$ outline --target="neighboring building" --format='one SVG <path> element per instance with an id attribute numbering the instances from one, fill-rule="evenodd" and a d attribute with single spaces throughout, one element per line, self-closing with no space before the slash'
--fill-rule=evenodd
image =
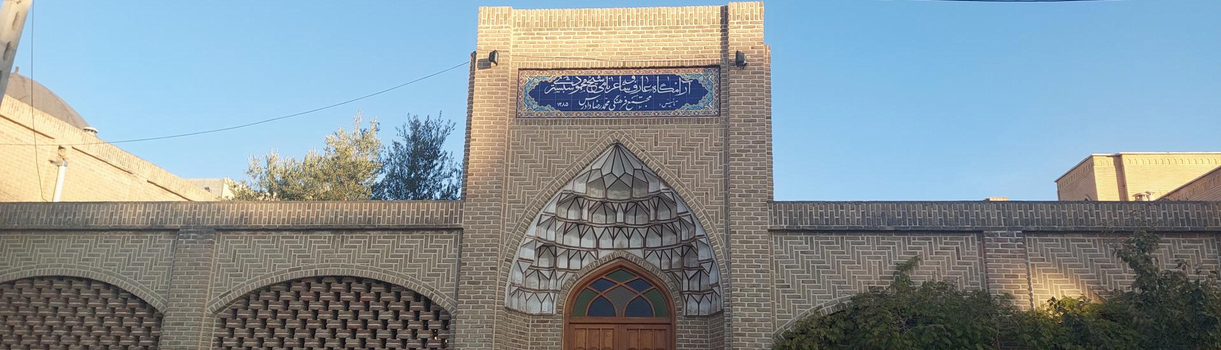
<path id="1" fill-rule="evenodd" d="M 1191 181 L 1174 190 L 1167 193 L 1161 200 L 1186 201 L 1221 201 L 1221 167 L 1220 167 Z"/>
<path id="2" fill-rule="evenodd" d="M 216 196 L 154 165 L 115 146 L 105 143 L 96 136 L 97 132 L 68 104 L 42 84 L 14 72 L 10 76 L 8 85 L 0 107 L 0 202 L 15 201 L 52 201 L 55 190 L 58 168 L 54 163 L 66 158 L 67 166 L 62 187 L 61 201 L 216 201 Z"/>
<path id="3" fill-rule="evenodd" d="M 235 195 L 234 191 L 236 184 L 234 181 L 228 178 L 193 178 L 185 180 L 211 193 L 214 196 L 221 199 L 233 199 Z"/>
<path id="4" fill-rule="evenodd" d="M 1178 259 L 1206 270 L 1221 270 L 1221 202 L 1027 202 L 1002 200 L 938 202 L 794 202 L 773 200 L 770 48 L 764 42 L 762 3 L 731 3 L 727 6 L 613 9 L 517 10 L 506 7 L 482 7 L 469 78 L 464 193 L 462 201 L 58 203 L 0 203 L 0 304 L 0 348 L 83 348 L 191 350 L 320 349 L 767 349 L 777 336 L 804 317 L 838 311 L 853 295 L 890 282 L 896 264 L 918 255 L 923 261 L 912 275 L 916 280 L 946 279 L 962 287 L 1010 294 L 1021 309 L 1039 306 L 1052 297 L 1088 296 L 1129 285 L 1134 276 L 1110 249 L 1130 232 L 1143 229 L 1163 235 L 1159 261 L 1172 268 Z"/>
<path id="5" fill-rule="evenodd" d="M 1216 188 L 1217 184 L 1209 185 L 1204 175 L 1221 167 L 1221 152 L 1124 152 L 1113 154 L 1095 154 L 1088 157 L 1056 180 L 1058 197 L 1062 201 L 1148 201 L 1157 200 L 1182 187 L 1193 187 L 1192 193 L 1210 193 L 1221 190 Z M 1211 200 L 1204 197 L 1196 197 L 1186 192 L 1178 192 L 1174 200 Z M 1200 181 L 1205 183 L 1188 185 Z"/>

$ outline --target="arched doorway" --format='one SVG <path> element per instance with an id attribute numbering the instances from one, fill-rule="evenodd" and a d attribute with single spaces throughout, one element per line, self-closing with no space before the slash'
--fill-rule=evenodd
<path id="1" fill-rule="evenodd" d="M 614 350 L 627 349 L 650 350 L 674 350 L 674 310 L 670 300 L 669 292 L 662 283 L 649 273 L 624 260 L 618 260 L 599 269 L 577 284 L 568 297 L 563 347 L 567 350 Z"/>

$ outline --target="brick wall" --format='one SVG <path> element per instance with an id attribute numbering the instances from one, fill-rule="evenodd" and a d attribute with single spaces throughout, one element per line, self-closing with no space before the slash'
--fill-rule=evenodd
<path id="1" fill-rule="evenodd" d="M 137 337 L 107 332 L 126 328 L 100 328 L 90 322 L 72 326 L 105 338 L 100 348 L 120 348 L 110 342 L 166 349 L 197 349 L 229 346 L 235 341 L 256 347 L 292 341 L 299 334 L 303 341 L 376 338 L 380 336 L 414 336 L 415 342 L 390 342 L 410 348 L 450 348 L 440 333 L 423 336 L 409 331 L 424 321 L 445 321 L 421 326 L 428 331 L 448 332 L 449 310 L 456 310 L 458 241 L 461 225 L 461 202 L 342 202 L 250 203 L 219 202 L 35 203 L 0 203 L 0 294 L 28 295 L 27 280 L 74 278 L 90 286 L 108 285 L 130 305 L 148 305 L 138 320 L 125 311 L 115 321 L 100 319 L 104 327 L 131 322 L 148 323 L 156 330 L 135 329 Z M 356 284 L 391 290 L 392 297 L 383 303 L 388 309 L 424 306 L 435 316 L 396 313 L 407 327 L 382 333 L 372 331 L 397 327 L 377 322 L 369 326 L 364 304 L 353 306 L 347 294 L 339 295 L 341 304 L 315 304 L 345 308 L 334 310 L 353 317 L 325 324 L 324 332 L 344 324 L 365 326 L 345 334 L 294 333 L 288 338 L 278 326 L 258 327 L 243 315 L 273 310 L 272 306 L 233 309 L 238 301 L 265 297 L 267 292 L 300 281 L 330 276 L 339 279 L 347 292 L 357 289 Z M 61 329 L 56 323 L 34 322 L 26 316 L 26 328 L 0 326 L 0 339 L 24 339 L 32 344 L 92 344 L 90 339 L 46 340 L 45 334 Z M 0 319 L 31 306 L 41 315 L 55 310 L 54 319 L 75 314 L 76 308 L 49 309 L 41 304 L 59 305 L 60 301 L 0 302 Z M 236 318 L 241 330 L 217 326 L 219 322 Z M 350 294 L 362 304 L 377 290 L 372 294 Z M 284 299 L 275 308 L 304 299 Z M 342 344 L 361 344 L 359 340 L 344 340 Z M 232 330 L 245 335 L 228 337 Z"/>
<path id="2" fill-rule="evenodd" d="M 815 312 L 831 310 L 850 297 L 871 287 L 887 285 L 891 280 L 895 265 L 913 256 L 920 256 L 923 262 L 913 274 L 914 279 L 940 278 L 954 281 L 963 286 L 978 288 L 983 287 L 984 271 L 980 241 L 977 235 L 961 233 L 914 232 L 897 234 L 892 232 L 859 232 L 844 234 L 828 231 L 798 231 L 774 234 L 775 298 L 775 323 L 782 329 L 791 321 Z"/>
<path id="3" fill-rule="evenodd" d="M 1205 271 L 1221 271 L 1221 203 L 1175 202 L 857 202 L 774 202 L 771 206 L 771 225 L 774 248 L 776 333 L 782 332 L 802 317 L 835 311 L 853 294 L 887 283 L 896 263 L 917 255 L 924 261 L 913 276 L 917 280 L 942 279 L 956 282 L 960 287 L 986 289 L 994 293 L 1012 295 L 1017 306 L 1024 308 L 1039 306 L 1052 297 L 1075 296 L 1095 297 L 1131 284 L 1134 275 L 1114 254 L 1114 247 L 1136 229 L 1162 233 L 1162 241 L 1157 255 L 1164 268 L 1177 268 L 1179 260 Z"/>
<path id="4" fill-rule="evenodd" d="M 101 143 L 101 139 L 6 95 L 0 107 L 0 201 L 50 201 L 53 197 L 58 167 L 49 161 L 58 158 L 58 147 L 63 144 L 67 149 L 68 166 L 61 201 L 211 201 L 217 198 L 199 187 L 113 145 Z M 38 147 L 23 145 L 36 143 Z"/>
<path id="5" fill-rule="evenodd" d="M 244 315 L 265 312 L 255 307 L 234 309 L 235 304 L 276 294 L 281 306 L 310 301 L 290 292 L 298 282 L 387 285 L 420 294 L 419 301 L 451 313 L 450 328 L 463 323 L 461 290 L 470 283 L 458 269 L 464 210 L 461 202 L 183 203 L 0 203 L 0 285 L 13 282 L 18 295 L 35 295 L 23 281 L 76 279 L 91 287 L 106 285 L 148 315 L 161 313 L 160 330 L 141 330 L 139 344 L 155 333 L 160 349 L 197 349 L 262 339 L 263 344 L 315 339 L 319 333 L 288 333 L 275 327 L 255 328 Z M 1171 267 L 1179 260 L 1211 271 L 1221 267 L 1221 203 L 1160 201 L 1156 202 L 773 202 L 768 206 L 766 246 L 771 250 L 756 256 L 736 256 L 732 263 L 768 265 L 768 284 L 739 293 L 767 294 L 768 321 L 762 322 L 769 337 L 804 316 L 835 309 L 855 292 L 886 283 L 896 262 L 918 255 L 926 261 L 915 274 L 917 279 L 942 278 L 958 282 L 960 286 L 1013 294 L 1021 307 L 1032 307 L 1053 296 L 1090 295 L 1129 284 L 1132 276 L 1113 255 L 1113 246 L 1133 230 L 1146 229 L 1164 235 L 1159 261 Z M 723 312 L 703 317 L 679 317 L 677 326 L 680 348 L 717 348 L 743 333 L 738 307 L 759 300 L 730 299 Z M 564 315 L 526 315 L 496 306 L 497 334 L 518 342 L 494 348 L 560 348 Z M 0 328 L 0 339 L 40 336 L 56 328 Z M 374 336 L 391 325 L 360 323 L 350 337 Z M 450 347 L 465 349 L 476 345 L 459 345 L 467 334 L 453 327 Z M 334 310 L 361 319 L 363 304 Z M 624 257 L 659 275 L 636 257 L 611 255 L 602 260 Z M 220 327 L 222 310 L 237 324 Z M 48 300 L 29 305 L 34 308 L 61 302 Z M 410 327 L 424 319 L 405 319 Z M 330 275 L 341 282 L 319 280 Z"/>

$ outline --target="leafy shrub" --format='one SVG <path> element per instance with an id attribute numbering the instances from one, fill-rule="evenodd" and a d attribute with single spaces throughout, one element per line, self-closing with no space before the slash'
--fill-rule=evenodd
<path id="1" fill-rule="evenodd" d="M 994 296 L 981 290 L 961 290 L 944 281 L 913 282 L 909 275 L 919 262 L 917 257 L 899 264 L 892 283 L 884 288 L 875 288 L 852 297 L 842 311 L 805 318 L 777 339 L 773 348 L 782 350 L 863 349 L 997 349 L 1002 343 L 1007 348 L 1074 350 L 1112 349 L 1221 350 L 1221 287 L 1217 272 L 1205 274 L 1180 262 L 1177 269 L 1163 270 L 1155 257 L 1159 236 L 1142 231 L 1134 234 L 1117 248 L 1116 255 L 1132 269 L 1136 278 L 1128 290 L 1110 291 L 1102 301 L 1085 298 L 1054 298 L 1037 310 L 1017 311 L 1010 296 Z"/>
<path id="2" fill-rule="evenodd" d="M 919 262 L 918 256 L 898 265 L 893 282 L 885 288 L 876 288 L 853 296 L 842 311 L 805 318 L 775 341 L 774 349 L 792 350 L 839 349 L 995 349 L 999 333 L 1000 316 L 1012 313 L 1012 303 L 1004 297 L 999 298 L 980 290 L 962 290 L 945 281 L 932 281 L 915 284 L 909 276 Z"/>
<path id="3" fill-rule="evenodd" d="M 1037 310 L 1015 315 L 1012 339 L 1023 346 L 1036 349 L 1130 349 L 1221 350 L 1221 294 L 1216 273 L 1203 274 L 1199 269 L 1192 270 L 1183 262 L 1178 262 L 1178 269 L 1163 270 L 1154 255 L 1159 243 L 1159 236 L 1141 231 L 1128 238 L 1116 251 L 1116 255 L 1134 271 L 1135 279 L 1130 289 L 1110 292 L 1110 296 L 1102 300 L 1089 300 L 1085 298 L 1052 299 L 1047 305 Z"/>

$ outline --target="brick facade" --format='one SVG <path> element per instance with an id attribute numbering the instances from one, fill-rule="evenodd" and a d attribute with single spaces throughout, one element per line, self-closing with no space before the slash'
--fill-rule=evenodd
<path id="1" fill-rule="evenodd" d="M 1071 201 L 1091 200 L 1113 201 L 1158 200 L 1174 192 L 1173 200 L 1215 200 L 1217 192 L 1221 192 L 1221 185 L 1203 178 L 1208 173 L 1221 171 L 1221 152 L 1169 152 L 1137 153 L 1097 154 L 1088 157 L 1056 181 L 1059 200 Z M 1179 187 L 1192 187 L 1191 191 L 1176 191 Z"/>
<path id="2" fill-rule="evenodd" d="M 763 41 L 762 3 L 735 3 L 725 6 L 666 8 L 548 10 L 519 10 L 503 7 L 482 7 L 472 83 L 467 160 L 467 195 L 465 205 L 457 337 L 455 343 L 470 348 L 510 348 L 552 349 L 559 347 L 563 310 L 548 314 L 523 314 L 505 307 L 505 290 L 510 266 L 530 222 L 556 191 L 612 144 L 621 144 L 653 170 L 689 204 L 711 241 L 721 277 L 739 273 L 753 276 L 771 264 L 746 260 L 735 273 L 725 237 L 740 237 L 744 255 L 753 256 L 771 251 L 766 228 L 766 202 L 771 199 L 769 53 Z M 524 69 L 564 69 L 702 67 L 720 68 L 720 113 L 710 117 L 589 118 L 516 118 L 518 71 Z M 738 333 L 743 344 L 767 344 L 771 339 L 770 293 L 759 290 L 771 280 L 746 278 L 739 287 L 723 282 L 725 303 L 733 303 L 737 292 L 754 307 L 742 310 L 741 322 L 731 322 L 731 311 L 708 316 L 679 316 L 677 342 L 680 348 L 725 348 Z M 750 64 L 743 69 L 730 65 L 737 50 L 749 56 Z M 729 204 L 741 206 L 736 220 L 731 220 Z M 485 60 L 493 49 L 499 54 L 498 65 Z M 750 173 L 733 182 L 726 174 Z"/>
<path id="3" fill-rule="evenodd" d="M 1218 168 L 1193 180 L 1182 186 L 1166 194 L 1160 200 L 1195 201 L 1221 201 L 1221 165 Z"/>
<path id="4" fill-rule="evenodd" d="M 770 103 L 770 50 L 763 40 L 763 6 L 759 3 L 732 3 L 726 6 L 622 9 L 538 10 L 486 7 L 479 10 L 479 34 L 470 65 L 464 201 L 260 202 L 0 203 L 0 292 L 18 309 L 42 293 L 35 281 L 73 280 L 91 287 L 103 285 L 133 301 L 120 311 L 156 315 L 157 330 L 141 331 L 138 345 L 157 335 L 153 349 L 329 347 L 347 348 L 562 349 L 567 300 L 577 282 L 605 264 L 625 260 L 665 283 L 675 310 L 675 346 L 679 349 L 761 349 L 798 318 L 838 309 L 850 295 L 888 281 L 896 263 L 917 255 L 924 260 L 914 277 L 951 279 L 963 287 L 1012 294 L 1020 307 L 1032 307 L 1055 295 L 1087 295 L 1126 284 L 1132 277 L 1109 249 L 1130 231 L 1147 230 L 1163 234 L 1162 263 L 1181 260 L 1209 269 L 1221 269 L 1221 202 L 773 202 Z M 562 242 L 594 257 L 564 271 L 572 275 L 542 289 L 515 282 L 512 272 L 539 217 L 555 211 L 558 195 L 579 193 L 570 186 L 609 150 L 620 151 L 656 196 L 680 198 L 682 218 L 703 227 L 685 240 L 709 247 L 692 270 L 663 265 L 632 249 Z M 520 69 L 663 68 L 667 67 L 714 67 L 719 75 L 717 116 L 527 118 L 516 115 Z M 523 311 L 506 302 L 512 286 L 559 294 L 554 310 Z M 723 293 L 722 307 L 689 313 L 682 294 Z M 0 340 L 55 330 L 52 324 L 0 327 Z M 700 278 L 681 282 L 674 271 L 718 276 L 718 287 L 700 286 Z M 56 316 L 77 316 L 78 309 L 58 309 Z M 748 59 L 744 67 L 733 63 L 737 51 Z M 486 60 L 492 50 L 499 54 L 497 64 Z"/>

